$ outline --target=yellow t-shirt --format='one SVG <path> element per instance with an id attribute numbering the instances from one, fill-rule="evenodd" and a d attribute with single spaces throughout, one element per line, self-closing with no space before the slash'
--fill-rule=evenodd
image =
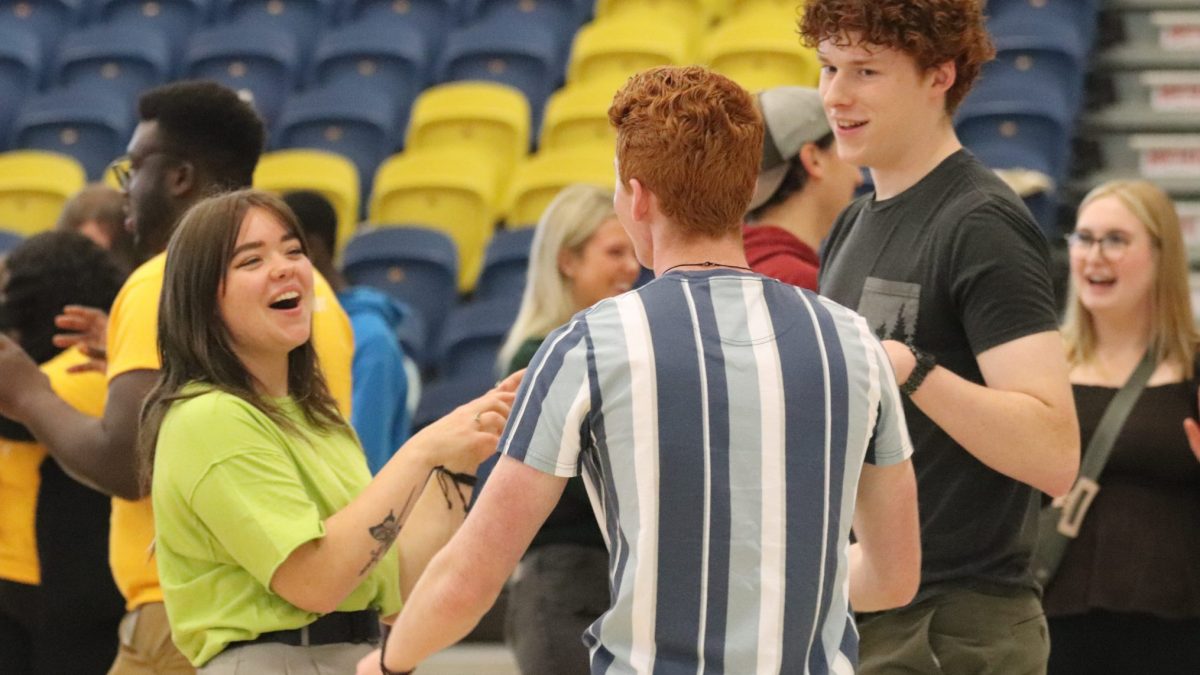
<path id="1" fill-rule="evenodd" d="M 40 568 L 37 551 L 35 530 L 36 508 L 40 485 L 40 465 L 46 454 L 43 446 L 35 442 L 22 442 L 0 439 L 0 578 L 31 585 L 40 584 Z M 66 372 L 72 366 L 84 362 L 88 359 L 75 348 L 64 352 L 42 365 L 41 369 L 49 378 L 52 389 L 72 407 L 92 417 L 101 417 L 107 392 L 103 375 L 91 372 L 76 375 Z"/>
<path id="2" fill-rule="evenodd" d="M 163 285 L 166 257 L 164 253 L 149 260 L 133 272 L 122 287 L 111 309 L 107 331 L 107 377 L 109 382 L 124 373 L 139 370 L 158 370 L 162 367 L 157 345 L 158 306 Z M 113 498 L 110 531 L 110 563 L 117 586 L 131 609 L 146 603 L 163 601 L 157 571 L 151 552 L 154 533 L 151 503 L 149 497 L 134 501 Z M 313 318 L 313 334 L 314 346 L 330 391 L 344 417 L 350 417 L 353 332 L 348 318 L 327 282 L 314 272 L 315 304 Z"/>

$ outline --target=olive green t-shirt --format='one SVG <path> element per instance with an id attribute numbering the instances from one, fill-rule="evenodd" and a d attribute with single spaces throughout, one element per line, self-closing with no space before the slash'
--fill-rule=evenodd
<path id="1" fill-rule="evenodd" d="M 269 589 L 276 568 L 300 545 L 324 536 L 324 520 L 350 503 L 371 480 L 362 451 L 351 433 L 323 433 L 312 428 L 290 398 L 276 401 L 301 433 L 289 434 L 248 402 L 224 392 L 211 391 L 173 405 L 164 418 L 157 442 L 152 495 L 156 526 L 156 557 L 174 642 L 193 665 L 202 666 L 232 642 L 253 639 L 263 632 L 301 628 L 319 616 L 296 607 Z M 337 611 L 377 610 L 384 616 L 400 611 L 399 568 L 395 550 L 391 550 L 338 607 Z"/>

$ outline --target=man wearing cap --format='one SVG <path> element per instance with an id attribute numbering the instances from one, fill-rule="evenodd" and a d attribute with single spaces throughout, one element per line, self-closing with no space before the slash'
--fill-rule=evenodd
<path id="1" fill-rule="evenodd" d="M 819 265 L 817 250 L 840 211 L 848 205 L 862 180 L 860 168 L 839 157 L 834 137 L 824 113 L 818 91 L 808 87 L 786 86 L 765 90 L 756 96 L 756 102 L 762 113 L 765 125 L 763 152 L 755 193 L 750 203 L 743 232 L 745 253 L 753 270 L 784 282 L 816 291 Z"/>

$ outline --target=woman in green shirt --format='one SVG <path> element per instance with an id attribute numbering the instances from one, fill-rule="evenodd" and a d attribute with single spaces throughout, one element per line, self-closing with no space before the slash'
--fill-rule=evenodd
<path id="1" fill-rule="evenodd" d="M 274 196 L 246 189 L 204 200 L 189 210 L 169 244 L 158 322 L 162 376 L 145 404 L 140 445 L 152 485 L 158 567 L 174 641 L 201 673 L 268 672 L 348 672 L 379 636 L 379 617 L 394 615 L 425 564 L 460 523 L 473 479 L 467 472 L 494 449 L 512 402 L 515 377 L 414 435 L 372 481 L 356 437 L 338 411 L 319 368 L 311 339 L 315 281 L 302 234 L 290 210 Z M 423 489 L 436 472 L 440 488 Z"/>

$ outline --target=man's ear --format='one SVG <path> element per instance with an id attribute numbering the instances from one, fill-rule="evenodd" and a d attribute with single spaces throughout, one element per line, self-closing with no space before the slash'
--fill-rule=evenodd
<path id="1" fill-rule="evenodd" d="M 168 171 L 168 189 L 172 197 L 180 197 L 189 193 L 197 186 L 197 175 L 195 165 L 188 161 L 182 161 L 175 167 Z"/>
<path id="2" fill-rule="evenodd" d="M 802 145 L 798 155 L 799 160 L 805 171 L 811 177 L 822 178 L 824 171 L 824 163 L 821 158 L 818 148 L 815 143 L 808 142 Z"/>
<path id="3" fill-rule="evenodd" d="M 629 190 L 631 194 L 631 216 L 635 221 L 640 222 L 647 220 L 650 215 L 654 195 L 636 178 L 633 178 L 628 181 Z"/>
<path id="4" fill-rule="evenodd" d="M 932 76 L 932 85 L 934 93 L 946 94 L 956 81 L 956 66 L 954 61 L 947 61 L 931 68 Z"/>

